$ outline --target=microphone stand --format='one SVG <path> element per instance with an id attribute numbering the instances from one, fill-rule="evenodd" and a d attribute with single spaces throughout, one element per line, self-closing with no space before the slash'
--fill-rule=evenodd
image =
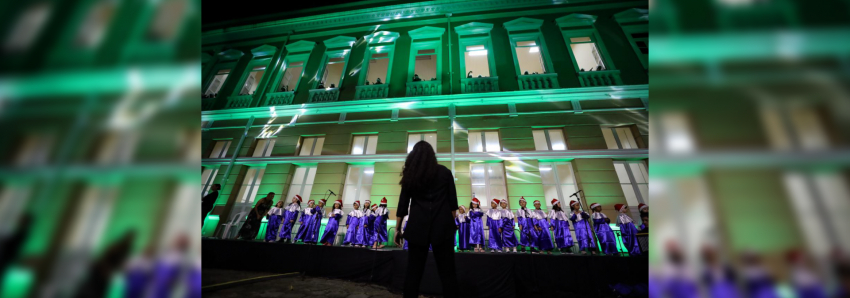
<path id="1" fill-rule="evenodd" d="M 593 235 L 593 244 L 597 246 L 596 250 L 600 249 L 597 237 L 595 228 L 593 225 L 592 217 L 584 220 L 588 223 L 591 230 L 591 234 Z M 578 193 L 583 193 L 583 190 L 579 190 L 576 192 L 569 196 L 571 197 L 575 196 L 582 210 L 586 210 Z M 598 281 L 594 280 L 597 288 L 597 292 L 601 297 L 601 291 L 599 287 Z M 588 266 L 590 266 L 590 262 L 588 262 Z M 587 271 L 591 271 L 589 267 Z M 581 216 L 581 214 L 578 215 Z"/>

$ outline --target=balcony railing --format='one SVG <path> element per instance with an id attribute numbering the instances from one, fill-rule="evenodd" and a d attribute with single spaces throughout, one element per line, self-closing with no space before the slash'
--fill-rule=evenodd
<path id="1" fill-rule="evenodd" d="M 388 95 L 388 84 L 382 84 L 378 85 L 368 85 L 356 86 L 355 96 L 355 100 L 368 99 L 373 99 L 386 98 Z"/>
<path id="2" fill-rule="evenodd" d="M 202 98 L 202 110 L 211 110 L 213 107 L 215 103 L 216 98 Z"/>
<path id="3" fill-rule="evenodd" d="M 313 89 L 309 90 L 309 97 L 308 102 L 314 103 L 317 102 L 333 102 L 338 100 L 339 92 L 339 88 L 325 88 L 323 89 Z"/>
<path id="4" fill-rule="evenodd" d="M 415 82 L 408 82 L 406 86 L 406 96 L 418 96 L 439 95 L 441 92 L 441 85 L 440 81 L 417 81 Z"/>
<path id="5" fill-rule="evenodd" d="M 494 92 L 499 91 L 498 84 L 498 77 L 483 77 L 479 78 L 461 78 L 461 87 L 462 93 L 473 93 L 490 92 Z"/>
<path id="6" fill-rule="evenodd" d="M 552 89 L 559 88 L 558 79 L 556 73 L 549 73 L 547 74 L 539 74 L 519 75 L 518 80 L 520 90 L 529 90 L 548 89 Z"/>
<path id="7" fill-rule="evenodd" d="M 604 70 L 602 71 L 587 71 L 578 73 L 578 77 L 580 81 L 582 87 L 607 86 L 622 85 L 622 82 L 620 78 L 620 70 Z"/>
<path id="8" fill-rule="evenodd" d="M 227 104 L 225 108 L 229 109 L 232 108 L 245 108 L 250 107 L 253 97 L 253 95 L 247 94 L 245 95 L 232 96 L 228 97 L 228 99 Z"/>
<path id="9" fill-rule="evenodd" d="M 272 106 L 287 105 L 292 104 L 294 97 L 294 91 L 288 91 L 284 92 L 275 92 L 266 94 L 266 99 L 263 106 Z"/>

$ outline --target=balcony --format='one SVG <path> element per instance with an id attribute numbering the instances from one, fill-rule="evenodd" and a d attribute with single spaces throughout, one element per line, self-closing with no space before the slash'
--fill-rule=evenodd
<path id="1" fill-rule="evenodd" d="M 368 85 L 356 86 L 355 96 L 354 98 L 355 100 L 370 99 L 375 99 L 386 98 L 388 95 L 388 84 L 381 84 L 379 85 Z"/>
<path id="2" fill-rule="evenodd" d="M 245 95 L 231 96 L 227 98 L 227 103 L 225 107 L 226 109 L 237 108 L 246 108 L 250 107 L 254 95 L 247 94 Z"/>
<path id="3" fill-rule="evenodd" d="M 539 74 L 519 75 L 518 80 L 520 90 L 531 90 L 548 89 L 552 89 L 559 88 L 558 79 L 556 73 L 548 73 L 546 74 Z"/>
<path id="4" fill-rule="evenodd" d="M 461 78 L 461 87 L 462 93 L 474 93 L 491 92 L 495 92 L 499 91 L 498 84 L 498 77 L 482 77 L 478 78 Z"/>
<path id="5" fill-rule="evenodd" d="M 441 92 L 441 85 L 440 81 L 416 81 L 414 82 L 408 82 L 406 90 L 406 96 L 420 96 L 439 95 Z"/>
<path id="6" fill-rule="evenodd" d="M 621 85 L 623 84 L 620 78 L 620 70 L 605 70 L 603 71 L 587 71 L 578 73 L 578 77 L 582 87 L 608 86 Z"/>
<path id="7" fill-rule="evenodd" d="M 292 104 L 294 97 L 294 91 L 288 91 L 284 92 L 275 92 L 266 94 L 266 99 L 263 106 L 272 106 L 287 105 Z"/>
<path id="8" fill-rule="evenodd" d="M 203 111 L 210 110 L 212 109 L 215 103 L 216 98 L 202 98 L 202 109 Z"/>
<path id="9" fill-rule="evenodd" d="M 309 97 L 308 102 L 312 103 L 325 102 L 333 102 L 338 100 L 339 92 L 339 88 L 325 88 L 323 89 L 313 89 L 309 90 Z"/>

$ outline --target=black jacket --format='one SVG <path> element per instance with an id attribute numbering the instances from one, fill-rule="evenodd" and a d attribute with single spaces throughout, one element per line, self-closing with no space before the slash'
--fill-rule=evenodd
<path id="1" fill-rule="evenodd" d="M 428 188 L 421 190 L 410 190 L 402 186 L 397 213 L 399 221 L 405 216 L 409 215 L 403 236 L 410 244 L 417 245 L 440 244 L 444 241 L 452 241 L 457 229 L 451 212 L 458 209 L 458 202 L 454 179 L 450 170 L 444 166 L 440 165 Z M 408 214 L 408 206 L 410 210 Z"/>

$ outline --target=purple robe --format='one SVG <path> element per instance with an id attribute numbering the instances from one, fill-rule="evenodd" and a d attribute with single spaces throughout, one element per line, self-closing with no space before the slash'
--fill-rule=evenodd
<path id="1" fill-rule="evenodd" d="M 556 219 L 552 219 L 551 224 L 554 228 L 554 243 L 557 248 L 561 249 L 568 248 L 573 246 L 573 240 L 571 235 L 568 221 L 560 220 Z"/>
<path id="2" fill-rule="evenodd" d="M 594 249 L 597 247 L 593 237 L 592 230 L 588 221 L 590 217 L 586 212 L 580 212 L 581 220 L 574 212 L 569 219 L 573 222 L 574 230 L 575 228 L 576 240 L 579 245 L 580 250 L 590 249 Z"/>
<path id="3" fill-rule="evenodd" d="M 484 214 L 483 212 L 470 210 L 469 215 L 470 220 L 469 223 L 470 228 L 469 231 L 469 244 L 474 245 L 480 245 L 484 244 L 484 240 L 483 223 L 482 218 Z"/>
<path id="4" fill-rule="evenodd" d="M 388 238 L 387 223 L 388 216 L 389 215 L 385 214 L 377 217 L 376 218 L 373 225 L 374 226 L 374 230 L 372 242 L 377 242 L 380 244 L 378 245 L 388 242 Z"/>
<path id="5" fill-rule="evenodd" d="M 270 215 L 266 231 L 265 241 L 275 241 L 277 238 L 277 233 L 282 221 L 283 217 L 282 215 L 274 215 Z"/>
<path id="6" fill-rule="evenodd" d="M 623 244 L 626 249 L 630 255 L 641 255 L 640 247 L 636 236 L 637 230 L 635 226 L 631 221 L 627 223 L 621 223 L 620 228 Z"/>
<path id="7" fill-rule="evenodd" d="M 493 219 L 488 216 L 487 223 L 488 221 L 488 228 L 489 234 L 488 247 L 492 249 L 501 250 L 502 246 L 501 233 L 498 231 L 502 224 L 501 219 Z"/>
<path id="8" fill-rule="evenodd" d="M 312 218 L 307 225 L 307 232 L 304 241 L 305 243 L 316 244 L 319 237 L 319 233 L 321 225 L 323 210 L 321 207 L 317 206 L 313 208 L 313 213 Z"/>
<path id="9" fill-rule="evenodd" d="M 599 218 L 593 218 L 594 226 L 596 230 L 598 241 L 601 245 L 601 249 L 604 254 L 613 255 L 618 253 L 616 239 L 613 231 L 608 224 L 604 218 L 600 216 Z"/>
<path id="10" fill-rule="evenodd" d="M 328 220 L 328 222 L 325 228 L 323 236 L 321 238 L 320 243 L 329 243 L 333 246 L 338 230 L 339 226 L 339 222 L 342 218 L 342 214 L 334 214 L 332 210 Z"/>
<path id="11" fill-rule="evenodd" d="M 364 227 L 362 237 L 360 244 L 365 245 L 371 246 L 373 243 L 375 227 L 374 224 L 376 219 L 376 215 L 370 212 L 370 213 L 365 219 Z"/>
<path id="12" fill-rule="evenodd" d="M 456 224 L 458 227 L 457 247 L 460 250 L 466 250 L 470 248 L 469 242 L 470 226 L 470 221 L 469 217 L 463 214 L 464 222 L 460 222 L 458 218 L 455 219 Z"/>
<path id="13" fill-rule="evenodd" d="M 303 242 L 307 242 L 307 237 L 309 229 L 309 224 L 314 219 L 315 215 L 307 215 L 307 208 L 302 213 L 300 222 L 300 226 L 296 235 L 292 242 L 300 240 Z"/>
<path id="14" fill-rule="evenodd" d="M 516 247 L 518 244 L 518 242 L 515 231 L 515 224 L 513 219 L 504 217 L 500 220 L 502 221 L 502 225 L 503 230 L 501 234 L 503 247 Z"/>
<path id="15" fill-rule="evenodd" d="M 535 247 L 536 237 L 536 233 L 534 233 L 534 220 L 530 218 L 530 214 L 528 209 L 520 209 L 517 213 L 517 221 L 519 226 L 521 226 L 520 231 L 519 245 L 529 247 Z"/>
<path id="16" fill-rule="evenodd" d="M 361 245 L 357 240 L 358 231 L 362 231 L 362 218 L 352 215 L 350 212 L 346 221 L 347 230 L 344 238 L 343 245 Z"/>
<path id="17" fill-rule="evenodd" d="M 289 207 L 296 203 L 292 203 L 284 209 L 284 215 L 282 221 L 282 227 L 279 234 L 280 239 L 292 239 L 292 230 L 294 226 L 294 221 L 298 220 L 298 216 L 300 209 L 300 205 L 297 211 L 289 211 Z"/>
<path id="18" fill-rule="evenodd" d="M 553 245 L 551 236 L 550 231 L 550 227 L 549 223 L 547 219 L 543 218 L 544 219 L 528 219 L 534 222 L 535 227 L 539 228 L 539 230 L 535 229 L 535 237 L 536 241 L 535 243 L 535 247 L 541 250 L 547 251 L 553 249 Z"/>

